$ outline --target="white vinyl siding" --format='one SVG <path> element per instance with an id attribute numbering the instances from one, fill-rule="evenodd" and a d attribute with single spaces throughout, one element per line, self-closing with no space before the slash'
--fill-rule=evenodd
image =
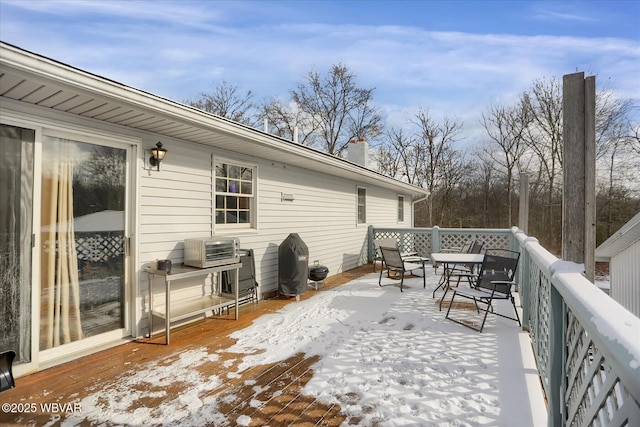
<path id="1" fill-rule="evenodd" d="M 637 241 L 630 246 L 612 257 L 610 261 L 610 296 L 635 315 L 640 318 L 640 263 L 637 262 L 640 258 L 640 241 Z"/>
<path id="2" fill-rule="evenodd" d="M 356 267 L 367 262 L 367 227 L 357 224 L 357 188 L 366 189 L 366 223 L 382 227 L 397 227 L 397 191 L 338 177 L 288 164 L 253 157 L 249 160 L 235 153 L 171 138 L 156 134 L 134 131 L 121 126 L 105 124 L 74 117 L 73 124 L 78 130 L 98 129 L 103 132 L 139 140 L 137 175 L 133 180 L 135 223 L 135 232 L 132 236 L 132 250 L 134 265 L 132 304 L 134 336 L 141 336 L 147 333 L 147 293 L 148 279 L 143 267 L 159 259 L 169 259 L 175 264 L 183 263 L 183 242 L 185 238 L 210 236 L 214 234 L 238 237 L 242 248 L 253 249 L 255 254 L 257 279 L 260 286 L 260 294 L 278 289 L 278 247 L 289 233 L 298 233 L 309 248 L 310 264 L 316 260 L 329 268 L 329 274 L 333 275 Z M 255 167 L 255 229 L 216 230 L 214 222 L 214 158 L 240 164 L 247 163 Z M 177 302 L 209 288 L 211 281 L 196 280 L 173 283 L 172 299 Z M 168 151 L 159 171 L 148 167 L 149 150 L 160 140 Z M 64 123 L 65 116 L 58 113 L 50 113 L 59 122 Z M 282 193 L 293 195 L 293 200 L 283 200 Z M 155 303 L 160 304 L 163 295 L 158 292 Z M 163 289 L 158 279 L 156 293 Z M 404 213 L 409 221 L 410 212 Z"/>
<path id="3" fill-rule="evenodd" d="M 170 259 L 174 262 L 182 262 L 183 250 L 182 241 L 186 238 L 212 235 L 212 168 L 211 155 L 208 150 L 189 145 L 167 142 L 163 144 L 168 151 L 160 171 L 142 169 L 140 180 L 140 226 L 139 241 L 140 261 L 144 263 L 157 259 Z"/>

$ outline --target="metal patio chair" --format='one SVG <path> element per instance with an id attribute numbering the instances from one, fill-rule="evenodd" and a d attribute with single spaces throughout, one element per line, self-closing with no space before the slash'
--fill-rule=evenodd
<path id="1" fill-rule="evenodd" d="M 474 270 L 476 270 L 477 265 L 454 264 L 443 271 L 444 289 L 444 293 L 440 301 L 440 311 L 445 297 L 452 286 L 458 287 L 460 283 L 461 279 L 465 278 L 471 287 L 477 279 L 478 273 Z M 464 247 L 462 253 L 481 254 L 484 247 L 484 242 L 478 240 L 474 240 Z M 434 298 L 436 289 L 433 293 Z"/>
<path id="2" fill-rule="evenodd" d="M 394 238 L 386 238 L 382 239 L 374 239 L 373 244 L 374 242 L 374 250 L 375 252 L 373 260 L 373 272 L 376 273 L 376 263 L 379 262 L 381 263 L 381 268 L 384 269 L 384 262 L 382 254 L 380 248 L 381 246 L 390 247 L 397 247 L 397 240 Z"/>
<path id="3" fill-rule="evenodd" d="M 0 392 L 10 389 L 15 387 L 15 382 L 13 377 L 12 368 L 13 360 L 15 359 L 16 353 L 11 350 L 0 353 Z"/>
<path id="4" fill-rule="evenodd" d="M 379 280 L 379 287 L 383 286 L 381 282 L 383 271 L 386 269 L 389 275 L 393 272 L 400 274 L 400 289 L 403 293 L 403 283 L 405 273 L 411 273 L 416 270 L 422 270 L 423 285 L 426 289 L 426 276 L 425 263 L 428 259 L 414 256 L 406 257 L 409 259 L 404 261 L 403 256 L 397 248 L 393 247 L 387 247 L 381 246 L 380 248 L 383 260 Z"/>
<path id="5" fill-rule="evenodd" d="M 512 293 L 512 289 L 515 285 L 514 279 L 520 256 L 519 252 L 502 249 L 486 249 L 484 259 L 477 277 L 470 288 L 453 288 L 453 294 L 445 318 L 478 331 L 482 332 L 489 312 L 508 319 L 517 321 L 518 325 L 522 326 L 520 320 Z M 473 300 L 477 313 L 484 311 L 480 327 L 476 328 L 470 323 L 449 317 L 455 298 L 460 297 Z M 495 312 L 493 302 L 497 300 L 509 300 L 514 310 L 515 318 Z M 485 305 L 481 310 L 479 303 Z"/>
<path id="6" fill-rule="evenodd" d="M 374 248 L 375 252 L 373 260 L 373 266 L 374 274 L 376 271 L 376 262 L 379 261 L 381 262 L 381 268 L 384 268 L 384 262 L 380 248 L 381 246 L 388 247 L 392 247 L 400 249 L 398 242 L 396 238 L 383 238 L 381 239 L 374 239 Z M 401 252 L 402 257 L 414 256 L 418 256 L 418 252 Z"/>

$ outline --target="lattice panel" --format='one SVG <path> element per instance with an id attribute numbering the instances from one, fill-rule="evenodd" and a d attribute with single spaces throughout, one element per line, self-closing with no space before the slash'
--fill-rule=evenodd
<path id="1" fill-rule="evenodd" d="M 536 336 L 533 342 L 536 350 L 536 354 L 539 372 L 545 387 L 545 390 L 548 389 L 550 377 L 550 362 L 551 320 L 550 294 L 551 290 L 551 284 L 548 278 L 540 272 L 539 268 L 536 265 L 532 270 L 537 270 L 537 277 L 535 281 L 536 287 L 535 293 L 531 294 L 536 302 L 535 311 L 536 319 Z"/>
<path id="2" fill-rule="evenodd" d="M 432 251 L 432 237 L 431 232 L 410 232 L 392 231 L 389 230 L 385 231 L 376 231 L 374 234 L 374 239 L 395 239 L 398 243 L 399 249 L 403 252 L 416 252 L 421 256 L 428 257 Z"/>
<path id="3" fill-rule="evenodd" d="M 530 263 L 529 270 L 530 274 L 529 281 L 529 290 L 530 296 L 527 300 L 529 304 L 529 332 L 532 343 L 537 355 L 538 349 L 537 345 L 539 333 L 538 332 L 540 322 L 539 321 L 539 312 L 538 308 L 539 304 L 539 283 L 540 271 L 538 266 L 533 263 Z"/>
<path id="4" fill-rule="evenodd" d="M 376 231 L 374 234 L 374 239 L 396 239 L 396 241 L 399 237 L 399 233 L 394 231 Z"/>
<path id="5" fill-rule="evenodd" d="M 603 354 L 589 336 L 573 313 L 569 310 L 567 316 L 566 343 L 566 372 L 567 382 L 565 392 L 565 398 L 567 410 L 566 421 L 568 426 L 624 426 L 631 425 L 637 421 L 640 413 L 640 408 L 624 386 L 624 381 L 617 376 Z"/>
<path id="6" fill-rule="evenodd" d="M 75 247 L 77 254 L 79 260 L 94 262 L 106 262 L 112 259 L 118 258 L 124 255 L 124 237 L 122 233 L 76 233 L 75 240 Z M 59 241 L 52 242 L 47 240 L 43 242 L 44 251 L 48 253 L 53 246 L 56 252 L 60 252 Z"/>
<path id="7" fill-rule="evenodd" d="M 432 248 L 432 237 L 431 233 L 421 233 L 413 235 L 413 250 L 417 252 L 421 256 L 425 257 L 429 257 L 433 251 Z"/>
<path id="8" fill-rule="evenodd" d="M 398 240 L 398 248 L 399 248 L 401 252 L 413 252 L 415 251 L 414 246 L 414 235 L 412 234 L 401 234 Z"/>
<path id="9" fill-rule="evenodd" d="M 509 234 L 505 233 L 496 234 L 486 233 L 471 233 L 462 231 L 460 232 L 443 232 L 441 235 L 441 248 L 445 249 L 450 248 L 461 248 L 466 243 L 471 240 L 478 240 L 484 242 L 484 249 L 490 248 L 495 249 L 509 249 L 510 247 Z"/>
<path id="10" fill-rule="evenodd" d="M 510 249 L 509 238 L 509 234 L 481 234 L 477 235 L 476 239 L 483 241 L 485 244 L 484 248 L 505 249 Z"/>
<path id="11" fill-rule="evenodd" d="M 395 239 L 398 243 L 399 249 L 404 252 L 417 252 L 420 256 L 429 257 L 433 251 L 433 229 L 374 229 L 374 239 Z M 485 243 L 485 248 L 504 249 L 510 249 L 510 233 L 503 232 L 499 233 L 483 232 L 464 230 L 458 231 L 447 230 L 440 232 L 440 249 L 457 248 L 461 248 L 466 243 L 471 240 L 479 240 Z"/>
<path id="12" fill-rule="evenodd" d="M 462 233 L 458 234 L 441 234 L 441 249 L 457 248 L 461 248 L 470 240 L 474 239 L 474 235 L 467 233 Z"/>
<path id="13" fill-rule="evenodd" d="M 100 234 L 82 235 L 76 235 L 76 250 L 78 253 L 78 259 L 94 262 L 105 262 L 111 259 L 121 257 L 124 253 L 124 237 L 121 232 L 117 234 L 109 233 Z"/>

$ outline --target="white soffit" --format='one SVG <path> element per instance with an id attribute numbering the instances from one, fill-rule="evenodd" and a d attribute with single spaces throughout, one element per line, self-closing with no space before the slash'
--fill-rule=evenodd
<path id="1" fill-rule="evenodd" d="M 427 190 L 401 182 L 347 161 L 316 150 L 196 109 L 110 80 L 0 42 L 0 99 L 7 99 L 78 116 L 235 152 L 247 157 L 262 158 L 321 172 L 367 184 L 376 185 L 418 198 L 428 195 Z"/>

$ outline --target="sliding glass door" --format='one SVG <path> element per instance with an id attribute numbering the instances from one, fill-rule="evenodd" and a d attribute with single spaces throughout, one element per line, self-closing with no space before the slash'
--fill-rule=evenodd
<path id="1" fill-rule="evenodd" d="M 126 237 L 127 163 L 128 149 L 44 135 L 42 147 L 41 196 L 40 299 L 40 321 L 39 346 L 41 351 L 54 348 L 101 334 L 125 328 L 126 302 Z"/>
<path id="2" fill-rule="evenodd" d="M 17 356 L 14 364 L 26 370 L 88 350 L 102 343 L 130 335 L 129 319 L 132 312 L 129 298 L 127 244 L 131 174 L 136 147 L 130 143 L 69 134 L 61 131 L 33 129 L 4 123 L 0 125 L 0 351 L 13 350 Z"/>
<path id="3" fill-rule="evenodd" d="M 27 363 L 31 361 L 32 347 L 31 325 L 32 289 L 31 273 L 32 269 L 32 230 L 34 159 L 34 150 L 35 130 L 0 124 L 0 351 L 11 350 L 16 352 L 16 363 Z"/>

